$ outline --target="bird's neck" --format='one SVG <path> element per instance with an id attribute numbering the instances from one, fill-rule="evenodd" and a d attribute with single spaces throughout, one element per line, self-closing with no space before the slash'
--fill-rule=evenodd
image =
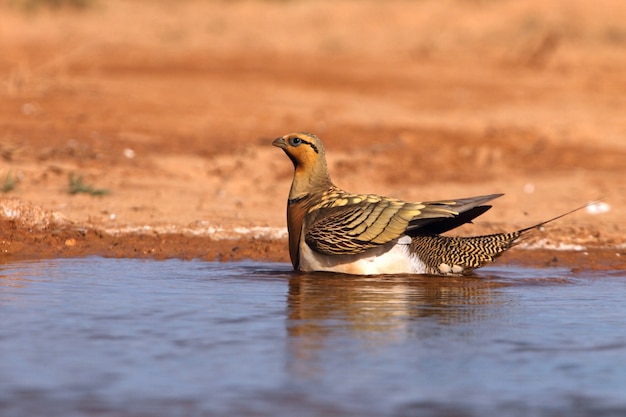
<path id="1" fill-rule="evenodd" d="M 296 199 L 301 198 L 307 195 L 314 194 L 328 189 L 333 185 L 329 175 L 325 162 L 319 161 L 315 165 L 307 167 L 308 166 L 297 166 L 295 170 L 294 176 L 289 196 L 289 199 Z"/>

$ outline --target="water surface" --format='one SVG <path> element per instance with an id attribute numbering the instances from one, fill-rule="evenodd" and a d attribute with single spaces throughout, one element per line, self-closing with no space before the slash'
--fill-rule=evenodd
<path id="1" fill-rule="evenodd" d="M 247 262 L 225 263 L 90 258 L 49 260 L 0 265 L 0 416 L 12 416 L 383 416 L 626 416 L 626 272 L 572 272 L 567 269 L 535 269 L 496 266 L 479 270 L 477 277 L 447 278 L 413 276 L 356 277 L 321 274 L 292 274 L 289 265 Z"/>

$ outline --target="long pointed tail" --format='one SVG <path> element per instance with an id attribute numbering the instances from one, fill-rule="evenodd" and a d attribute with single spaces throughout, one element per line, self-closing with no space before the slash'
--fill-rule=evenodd
<path id="1" fill-rule="evenodd" d="M 534 225 L 513 232 L 471 237 L 451 237 L 430 233 L 418 234 L 412 237 L 410 248 L 411 253 L 418 257 L 427 267 L 432 274 L 467 274 L 473 270 L 493 261 L 505 251 L 515 245 L 524 234 L 570 214 L 594 204 L 599 201 L 592 201 L 570 211 Z"/>
<path id="2" fill-rule="evenodd" d="M 526 232 L 543 226 L 556 220 L 593 205 L 598 203 L 602 200 L 594 200 L 587 203 L 565 213 L 559 215 L 550 219 L 546 220 L 536 224 L 519 230 L 522 234 Z"/>

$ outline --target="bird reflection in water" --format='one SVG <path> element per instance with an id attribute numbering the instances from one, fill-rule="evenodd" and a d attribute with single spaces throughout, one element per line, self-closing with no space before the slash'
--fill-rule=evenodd
<path id="1" fill-rule="evenodd" d="M 312 359 L 328 349 L 338 348 L 336 344 L 356 339 L 373 349 L 395 343 L 402 343 L 409 339 L 423 340 L 434 334 L 440 334 L 445 326 L 470 323 L 498 313 L 498 306 L 505 304 L 507 297 L 497 290 L 505 283 L 483 277 L 448 277 L 404 275 L 370 277 L 319 273 L 293 274 L 289 281 L 288 308 L 288 325 L 289 343 L 293 360 L 299 362 L 298 367 L 306 367 L 307 359 Z"/>

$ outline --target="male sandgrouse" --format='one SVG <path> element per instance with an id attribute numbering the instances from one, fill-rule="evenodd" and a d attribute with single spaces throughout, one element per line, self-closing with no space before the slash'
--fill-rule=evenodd
<path id="1" fill-rule="evenodd" d="M 295 171 L 288 199 L 287 214 L 290 258 L 295 271 L 327 271 L 361 275 L 410 273 L 419 274 L 465 274 L 489 262 L 511 247 L 523 233 L 539 225 L 513 232 L 471 237 L 447 237 L 440 234 L 469 222 L 490 208 L 485 203 L 502 195 L 496 194 L 451 200 L 422 202 L 409 202 L 372 194 L 354 194 L 341 190 L 332 183 L 328 172 L 324 148 L 320 139 L 309 133 L 294 133 L 275 139 L 272 144 L 283 149 L 293 163 Z"/>

